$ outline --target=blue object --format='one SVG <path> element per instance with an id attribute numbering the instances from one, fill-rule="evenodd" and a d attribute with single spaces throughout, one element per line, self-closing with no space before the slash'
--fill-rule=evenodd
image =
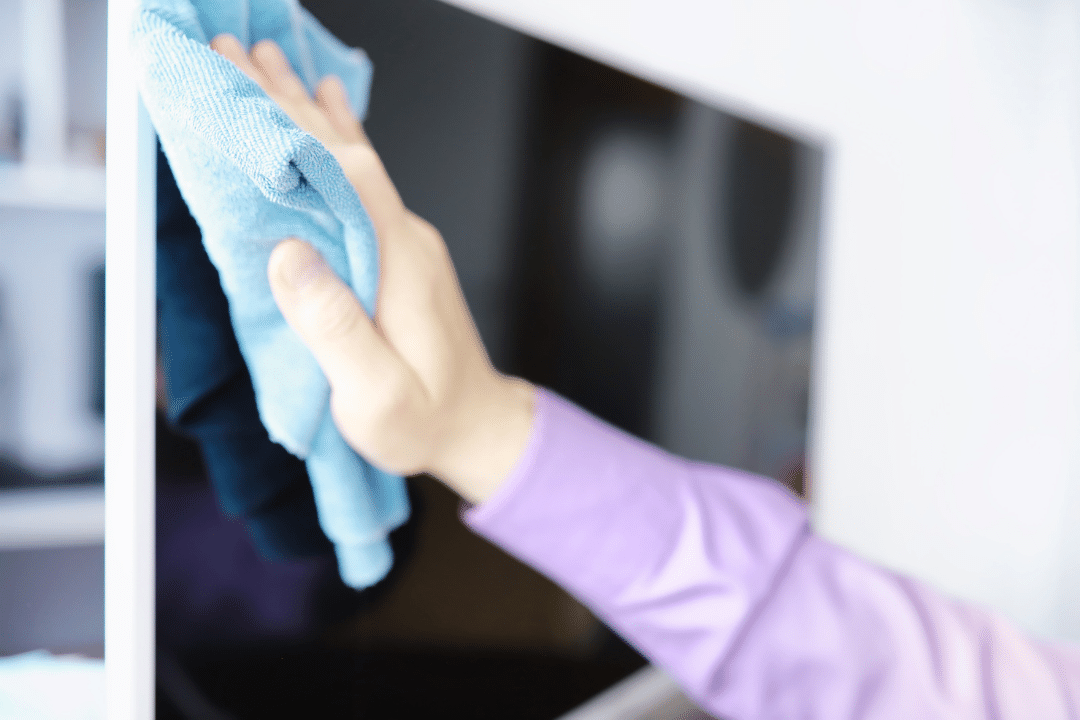
<path id="1" fill-rule="evenodd" d="M 166 159 L 159 149 L 157 164 L 156 251 L 158 341 L 162 360 L 170 423 L 198 441 L 204 465 L 223 511 L 243 522 L 257 550 L 269 560 L 287 560 L 330 554 L 334 548 L 320 528 L 311 484 L 304 463 L 271 440 L 261 422 L 252 383 L 232 329 L 227 300 L 221 288 L 218 274 L 203 248 L 200 229 L 185 204 Z"/>
<path id="2" fill-rule="evenodd" d="M 387 534 L 407 519 L 409 508 L 403 481 L 370 465 L 351 450 L 337 431 L 329 412 L 329 387 L 314 358 L 283 319 L 272 298 L 265 270 L 270 252 L 279 240 L 292 235 L 309 241 L 352 289 L 370 314 L 374 307 L 378 270 L 377 246 L 371 221 L 335 159 L 314 137 L 299 129 L 251 79 L 208 47 L 208 39 L 227 31 L 246 44 L 267 38 L 278 43 L 309 88 L 328 73 L 341 77 L 357 115 L 364 115 L 371 76 L 370 64 L 360 51 L 343 46 L 293 0 L 264 0 L 252 3 L 220 0 L 143 0 L 133 26 L 132 45 L 141 93 L 184 198 L 201 229 L 204 245 L 221 278 L 240 351 L 250 371 L 261 419 L 272 439 L 306 462 L 322 527 L 334 545 L 343 581 L 356 588 L 368 586 L 383 578 L 393 561 Z"/>

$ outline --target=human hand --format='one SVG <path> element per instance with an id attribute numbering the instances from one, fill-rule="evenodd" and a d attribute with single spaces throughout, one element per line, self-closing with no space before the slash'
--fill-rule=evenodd
<path id="1" fill-rule="evenodd" d="M 330 384 L 332 415 L 345 440 L 377 467 L 399 474 L 431 473 L 472 503 L 484 501 L 498 486 L 519 458 L 531 432 L 534 389 L 525 381 L 500 375 L 490 363 L 463 298 L 448 251 L 436 228 L 407 210 L 348 104 L 342 82 L 331 76 L 320 81 L 313 100 L 278 46 L 269 40 L 254 44 L 249 55 L 235 37 L 221 34 L 210 45 L 253 79 L 299 127 L 315 136 L 336 157 L 371 218 L 380 247 L 380 279 L 374 319 L 369 318 L 348 286 L 341 281 L 311 246 L 295 237 L 282 241 L 271 254 L 268 271 L 271 288 L 283 316 L 314 354 Z"/>

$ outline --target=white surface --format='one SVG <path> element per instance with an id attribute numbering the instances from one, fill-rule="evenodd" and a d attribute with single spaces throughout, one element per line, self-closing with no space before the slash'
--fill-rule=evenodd
<path id="1" fill-rule="evenodd" d="M 1080 8 L 1063 0 L 1029 3 L 941 0 L 858 2 L 850 0 L 665 0 L 451 0 L 455 3 L 708 102 L 826 145 L 826 175 L 822 280 L 818 306 L 811 466 L 816 527 L 827 536 L 891 567 L 915 574 L 952 593 L 992 605 L 1039 634 L 1080 636 L 1080 559 L 1069 548 L 1080 544 L 1080 492 L 1074 492 L 1078 467 L 1078 289 L 1080 285 L 1077 161 Z"/>
<path id="2" fill-rule="evenodd" d="M 34 208 L 45 210 L 83 210 L 102 211 L 105 205 L 105 171 L 103 167 L 54 164 L 48 165 L 6 164 L 0 163 L 0 206 Z"/>
<path id="3" fill-rule="evenodd" d="M 103 661 L 75 656 L 54 656 L 42 650 L 0 659 L 0 717 L 21 720 L 101 720 L 105 719 L 104 665 Z"/>
<path id="4" fill-rule="evenodd" d="M 104 490 L 100 487 L 70 487 L 66 488 L 25 489 L 0 491 L 0 550 L 99 544 L 104 540 L 105 532 Z"/>
<path id="5" fill-rule="evenodd" d="M 154 369 L 155 249 L 154 245 L 155 147 L 151 126 L 137 95 L 128 49 L 133 0 L 113 0 L 109 5 L 108 46 L 106 264 L 106 471 L 105 625 L 107 701 L 110 720 L 151 720 L 154 713 Z"/>
<path id="6" fill-rule="evenodd" d="M 68 161 L 75 163 L 82 161 L 102 164 L 104 148 L 96 146 L 105 129 L 106 101 L 105 97 L 107 0 L 65 0 L 64 12 L 66 63 L 65 67 L 69 134 L 67 152 Z"/>
<path id="7" fill-rule="evenodd" d="M 19 19 L 23 0 L 0 0 L 0 155 L 9 160 L 13 158 L 16 151 L 16 106 L 21 84 L 22 46 L 22 27 Z"/>
<path id="8" fill-rule="evenodd" d="M 104 448 L 102 423 L 90 408 L 89 368 L 91 355 L 89 270 L 104 259 L 104 240 L 105 172 L 103 166 L 67 164 L 68 109 L 65 58 L 64 3 L 60 0 L 7 0 L 0 8 L 0 22 L 14 27 L 19 37 L 23 134 L 21 163 L 0 163 L 0 237 L 5 251 L 0 259 L 0 281 L 5 325 L 13 329 L 12 345 L 16 358 L 15 437 L 5 438 L 4 452 L 34 472 L 49 474 L 101 466 Z M 79 88 L 86 93 L 97 88 Z M 88 219 L 86 212 L 99 214 Z"/>
<path id="9" fill-rule="evenodd" d="M 6 242 L 0 258 L 0 285 L 4 326 L 10 337 L 15 383 L 14 416 L 17 420 L 13 451 L 16 459 L 26 467 L 44 475 L 100 467 L 104 456 L 103 422 L 91 407 L 92 314 L 90 272 L 104 260 L 104 215 L 100 210 L 52 212 L 0 206 L 0 227 Z"/>
<path id="10" fill-rule="evenodd" d="M 22 159 L 29 164 L 52 164 L 62 162 L 66 154 L 68 123 L 66 95 L 64 26 L 63 19 L 63 0 L 23 0 L 21 17 L 23 33 L 22 92 L 23 122 Z"/>

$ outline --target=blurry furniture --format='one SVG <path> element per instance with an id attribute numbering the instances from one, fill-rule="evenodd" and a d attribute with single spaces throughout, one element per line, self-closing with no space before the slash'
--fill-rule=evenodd
<path id="1" fill-rule="evenodd" d="M 105 0 L 6 0 L 0 3 L 0 376 L 0 655 L 42 648 L 101 654 L 103 639 L 103 586 L 104 494 L 101 482 L 104 452 L 103 401 L 104 327 L 105 175 L 104 164 Z"/>
<path id="2" fill-rule="evenodd" d="M 90 485 L 40 489 L 28 488 L 0 491 L 0 656 L 44 648 L 54 651 L 81 652 L 100 657 L 103 649 L 104 571 L 103 563 L 104 503 L 101 488 Z"/>

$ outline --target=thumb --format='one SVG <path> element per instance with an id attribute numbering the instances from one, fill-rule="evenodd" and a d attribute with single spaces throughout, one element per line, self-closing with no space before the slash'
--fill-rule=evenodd
<path id="1" fill-rule="evenodd" d="M 333 387 L 347 385 L 363 392 L 375 388 L 389 377 L 393 377 L 402 370 L 402 362 L 380 334 L 349 287 L 336 275 L 315 249 L 301 240 L 290 238 L 283 241 L 272 251 L 268 265 L 268 277 L 274 298 L 285 319 L 311 351 Z"/>

